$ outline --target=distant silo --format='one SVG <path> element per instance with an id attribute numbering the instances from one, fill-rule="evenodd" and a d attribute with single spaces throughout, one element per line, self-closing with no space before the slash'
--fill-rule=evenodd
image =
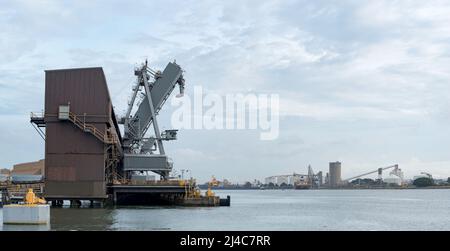
<path id="1" fill-rule="evenodd" d="M 337 162 L 330 162 L 329 165 L 329 183 L 330 187 L 336 187 L 340 185 L 341 181 L 341 162 L 335 161 Z"/>
<path id="2" fill-rule="evenodd" d="M 317 174 L 317 180 L 319 188 L 321 185 L 322 187 L 323 181 L 323 176 L 322 171 L 319 171 Z"/>

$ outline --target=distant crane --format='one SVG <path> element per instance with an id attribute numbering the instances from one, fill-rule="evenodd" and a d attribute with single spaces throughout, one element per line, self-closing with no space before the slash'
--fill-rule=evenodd
<path id="1" fill-rule="evenodd" d="M 345 182 L 369 175 L 371 174 L 378 173 L 378 179 L 381 180 L 382 180 L 382 172 L 387 169 L 396 168 L 393 170 L 397 173 L 402 171 L 398 168 L 398 164 L 394 164 L 396 165 L 386 166 L 388 167 L 379 168 L 373 171 L 369 172 L 356 176 L 346 179 L 343 181 Z M 396 172 L 395 170 L 397 170 Z"/>
<path id="2" fill-rule="evenodd" d="M 321 184 L 322 180 L 322 173 L 320 172 L 316 174 L 314 172 L 311 166 L 312 165 L 308 165 L 308 173 L 305 180 L 301 180 L 294 182 L 294 188 L 299 189 L 310 189 L 319 188 Z M 298 176 L 303 177 L 303 175 L 299 175 L 294 173 L 293 177 Z"/>
<path id="3" fill-rule="evenodd" d="M 217 180 L 216 180 L 215 176 L 212 176 L 211 180 L 208 183 L 208 189 L 205 195 L 208 197 L 213 197 L 214 195 L 214 191 L 213 193 L 211 189 L 212 187 L 216 187 L 218 186 L 220 182 Z"/>
<path id="4" fill-rule="evenodd" d="M 433 178 L 431 174 L 426 172 L 422 172 L 420 173 L 426 175 L 429 179 L 433 180 Z"/>

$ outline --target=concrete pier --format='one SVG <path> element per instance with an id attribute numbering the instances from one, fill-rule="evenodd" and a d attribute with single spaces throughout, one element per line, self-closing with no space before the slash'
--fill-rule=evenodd
<path id="1" fill-rule="evenodd" d="M 21 205 L 15 204 L 12 204 L 3 206 L 3 224 L 50 224 L 50 205 L 29 205 L 25 204 Z"/>

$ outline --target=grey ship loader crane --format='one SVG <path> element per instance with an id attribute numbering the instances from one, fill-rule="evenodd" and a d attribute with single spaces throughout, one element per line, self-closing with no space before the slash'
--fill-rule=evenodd
<path id="1" fill-rule="evenodd" d="M 160 175 L 163 179 L 167 179 L 173 166 L 171 159 L 166 154 L 164 148 L 163 141 L 176 140 L 177 130 L 166 130 L 161 133 L 158 125 L 157 118 L 158 113 L 178 83 L 180 92 L 177 97 L 183 96 L 185 83 L 181 67 L 174 62 L 167 65 L 163 72 L 150 69 L 147 61 L 135 70 L 135 75 L 137 79 L 125 116 L 118 121 L 124 125 L 123 150 L 123 170 L 127 178 L 132 171 L 151 171 Z M 136 110 L 132 116 L 132 111 L 139 93 L 142 99 Z M 154 137 L 145 137 L 146 133 L 151 126 L 154 128 Z"/>

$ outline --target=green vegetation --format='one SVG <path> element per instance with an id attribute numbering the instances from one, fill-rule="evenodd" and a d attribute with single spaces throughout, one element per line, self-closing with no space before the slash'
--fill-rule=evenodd
<path id="1" fill-rule="evenodd" d="M 244 188 L 248 188 L 247 189 L 252 187 L 252 184 L 251 183 L 247 181 L 243 186 Z"/>
<path id="2" fill-rule="evenodd" d="M 361 185 L 365 186 L 370 185 L 375 185 L 378 183 L 374 180 L 369 178 L 359 179 L 359 178 L 352 181 L 351 182 L 352 185 Z"/>
<path id="3" fill-rule="evenodd" d="M 285 189 L 293 188 L 292 187 L 292 185 L 289 185 L 283 182 L 280 186 L 280 188 Z"/>

